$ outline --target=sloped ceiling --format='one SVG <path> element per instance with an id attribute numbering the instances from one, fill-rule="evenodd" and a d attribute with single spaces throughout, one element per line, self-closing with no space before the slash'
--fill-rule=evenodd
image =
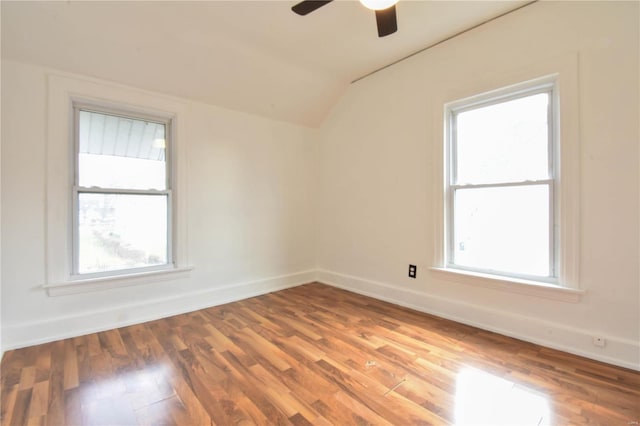
<path id="1" fill-rule="evenodd" d="M 2 57 L 82 74 L 306 126 L 318 126 L 352 81 L 411 54 L 488 20 L 525 5 L 527 1 L 401 1 L 397 6 L 399 32 L 384 38 L 377 38 L 374 13 L 355 1 L 336 1 L 303 18 L 289 10 L 297 1 L 199 1 L 199 2 L 139 1 L 109 2 L 24 2 L 2 1 Z"/>

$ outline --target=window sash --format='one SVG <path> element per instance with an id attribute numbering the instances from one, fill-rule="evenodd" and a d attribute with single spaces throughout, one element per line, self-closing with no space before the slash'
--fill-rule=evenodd
<path id="1" fill-rule="evenodd" d="M 448 194 L 448 216 L 447 220 L 449 224 L 447 235 L 446 248 L 446 254 L 447 258 L 446 267 L 509 277 L 513 277 L 527 280 L 542 281 L 550 283 L 557 283 L 557 266 L 556 257 L 555 224 L 553 218 L 555 210 L 555 201 L 554 180 L 550 179 L 541 181 L 531 181 L 507 183 L 496 184 L 462 185 L 452 185 Z M 500 188 L 542 186 L 547 186 L 548 192 L 548 213 L 549 217 L 548 224 L 548 245 L 549 260 L 548 258 L 549 270 L 547 276 L 533 275 L 521 273 L 506 272 L 487 268 L 473 267 L 457 264 L 455 258 L 455 251 L 456 231 L 453 225 L 455 222 L 455 208 L 456 192 L 461 189 Z"/>
<path id="2" fill-rule="evenodd" d="M 97 278 L 132 274 L 137 273 L 155 271 L 171 268 L 175 265 L 173 255 L 174 249 L 173 234 L 174 220 L 173 216 L 172 171 L 172 136 L 171 119 L 167 119 L 137 112 L 131 112 L 76 102 L 72 104 L 73 112 L 74 182 L 72 189 L 72 226 L 71 239 L 72 245 L 71 268 L 71 276 L 87 278 Z M 110 270 L 101 272 L 79 273 L 79 266 L 80 249 L 79 240 L 79 200 L 80 194 L 93 194 L 167 196 L 167 231 L 166 263 L 152 266 Z M 79 117 L 80 111 L 86 111 L 119 117 L 146 121 L 165 125 L 165 175 L 166 185 L 164 190 L 93 187 L 88 188 L 79 186 L 79 156 L 80 152 L 79 129 Z"/>
<path id="3" fill-rule="evenodd" d="M 467 102 L 456 106 L 449 106 L 447 115 L 448 125 L 447 156 L 448 154 L 447 180 L 448 186 L 453 186 L 458 185 L 457 166 L 457 152 L 458 148 L 457 139 L 457 118 L 460 113 L 466 112 L 485 107 L 487 107 L 535 95 L 546 93 L 549 97 L 547 112 L 548 133 L 547 138 L 547 162 L 548 178 L 555 179 L 555 135 L 556 130 L 555 111 L 554 107 L 556 90 L 554 83 L 548 83 L 532 88 L 519 90 L 505 95 L 492 97 L 480 96 L 476 100 Z M 473 182 L 473 184 L 481 184 L 484 182 Z M 508 181 L 500 183 L 507 183 Z"/>
<path id="4" fill-rule="evenodd" d="M 170 165 L 173 163 L 172 154 L 172 120 L 168 118 L 157 117 L 139 112 L 131 112 L 105 107 L 100 107 L 90 104 L 78 102 L 73 102 L 73 120 L 74 170 L 73 181 L 75 186 L 79 186 L 79 156 L 80 152 L 79 129 L 79 115 L 80 111 L 84 111 L 129 119 L 140 120 L 165 125 L 165 189 L 171 190 L 172 175 L 173 167 Z M 120 188 L 116 191 L 126 190 L 126 188 Z M 92 189 L 97 188 L 92 186 Z"/>
<path id="5" fill-rule="evenodd" d="M 554 81 L 531 87 L 525 87 L 507 92 L 503 91 L 501 95 L 482 95 L 475 97 L 471 100 L 458 102 L 447 107 L 447 129 L 446 160 L 445 199 L 445 266 L 450 268 L 527 280 L 546 282 L 557 284 L 559 279 L 558 238 L 556 227 L 558 217 L 557 204 L 557 163 L 558 159 L 556 138 L 557 130 L 556 102 L 557 90 Z M 454 225 L 456 192 L 461 189 L 513 187 L 543 185 L 548 187 L 549 203 L 548 221 L 549 243 L 549 271 L 548 276 L 535 276 L 456 264 L 455 257 L 455 232 Z M 457 117 L 459 113 L 531 96 L 547 92 L 549 98 L 547 113 L 547 157 L 548 178 L 527 180 L 498 182 L 478 182 L 459 184 L 457 180 Z"/>

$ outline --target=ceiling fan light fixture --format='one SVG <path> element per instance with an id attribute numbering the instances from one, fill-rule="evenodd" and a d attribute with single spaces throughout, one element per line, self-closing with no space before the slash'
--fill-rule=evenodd
<path id="1" fill-rule="evenodd" d="M 360 0 L 361 4 L 367 8 L 374 10 L 375 14 L 378 37 L 385 37 L 396 32 L 397 28 L 396 4 L 399 0 Z M 315 11 L 325 5 L 332 2 L 334 0 L 303 0 L 291 7 L 292 11 L 297 14 L 303 16 Z"/>
<path id="2" fill-rule="evenodd" d="M 359 0 L 362 5 L 369 9 L 374 10 L 382 10 L 387 9 L 395 5 L 399 0 Z"/>

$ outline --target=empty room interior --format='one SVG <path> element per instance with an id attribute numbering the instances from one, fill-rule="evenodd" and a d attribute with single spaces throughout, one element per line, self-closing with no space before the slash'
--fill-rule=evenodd
<path id="1" fill-rule="evenodd" d="M 640 1 L 310 1 L 1 1 L 0 286 L 1 424 L 94 425 L 366 424 L 499 425 L 638 425 L 640 414 Z"/>

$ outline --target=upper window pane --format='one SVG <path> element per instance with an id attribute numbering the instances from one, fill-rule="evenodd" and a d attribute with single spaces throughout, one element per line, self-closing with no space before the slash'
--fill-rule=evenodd
<path id="1" fill-rule="evenodd" d="M 495 183 L 545 179 L 549 178 L 549 138 L 548 115 L 549 93 L 540 93 L 521 98 L 455 113 L 455 147 L 454 184 Z"/>
<path id="2" fill-rule="evenodd" d="M 78 141 L 79 145 L 78 162 L 78 185 L 82 187 L 94 187 L 118 189 L 150 189 L 167 190 L 166 143 L 167 130 L 165 123 L 160 123 L 90 111 L 80 110 L 78 120 Z"/>

